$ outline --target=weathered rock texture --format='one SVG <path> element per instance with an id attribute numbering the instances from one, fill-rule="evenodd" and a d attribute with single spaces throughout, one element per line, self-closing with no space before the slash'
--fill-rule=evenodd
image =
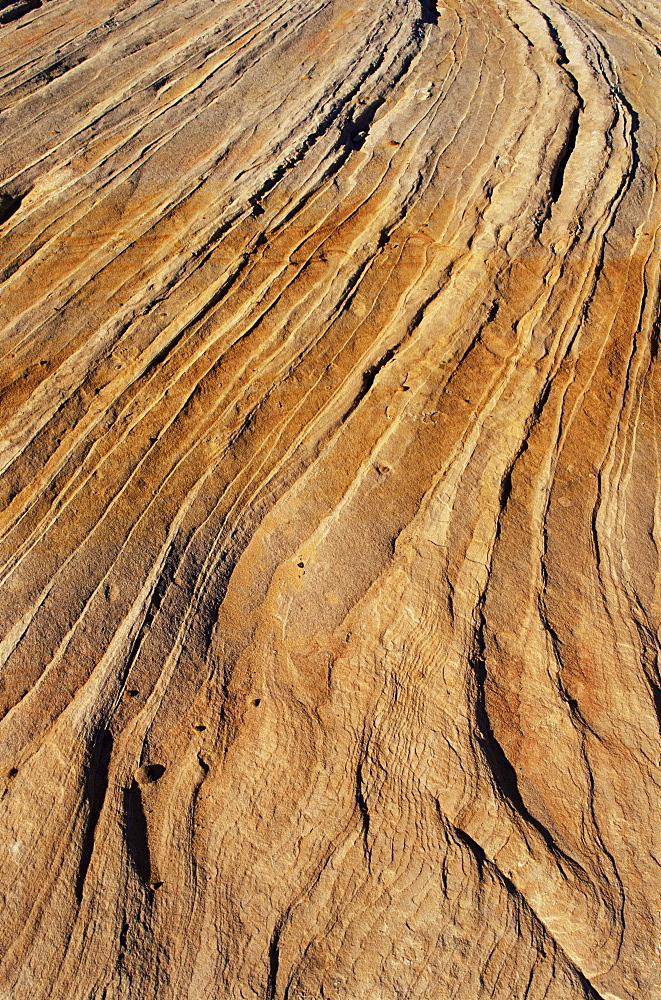
<path id="1" fill-rule="evenodd" d="M 0 729 L 1 1000 L 415 1000 L 650 1000 L 661 996 L 661 899 L 659 355 L 661 7 L 642 0 L 398 0 L 21 0 L 0 14 L 2 310 L 2 719 Z"/>

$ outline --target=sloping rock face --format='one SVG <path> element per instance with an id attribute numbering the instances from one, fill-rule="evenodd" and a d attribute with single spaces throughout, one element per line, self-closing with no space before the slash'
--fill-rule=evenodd
<path id="1" fill-rule="evenodd" d="M 2 409 L 0 825 L 2 1000 L 650 1000 L 661 996 L 661 896 L 659 366 L 661 7 L 638 0 L 316 0 L 18 0 L 0 12 Z"/>

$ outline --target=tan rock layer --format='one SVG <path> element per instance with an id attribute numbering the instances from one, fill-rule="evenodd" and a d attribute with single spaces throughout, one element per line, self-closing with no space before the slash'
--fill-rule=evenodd
<path id="1" fill-rule="evenodd" d="M 1 771 L 1 1000 L 208 1000 L 221 998 L 642 1000 L 661 996 L 659 754 L 659 164 L 661 11 L 645 0 L 442 0 L 163 0 L 18 0 L 0 13 L 0 206 L 2 249 Z"/>

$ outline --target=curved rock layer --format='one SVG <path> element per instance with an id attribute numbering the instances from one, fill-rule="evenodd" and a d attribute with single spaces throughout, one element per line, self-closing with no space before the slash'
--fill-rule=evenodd
<path id="1" fill-rule="evenodd" d="M 596 1000 L 644 1000 L 661 996 L 660 674 L 659 316 L 661 7 L 641 0 L 345 0 L 18 0 L 0 12 L 2 315 L 1 713 L 0 748 L 2 1000 L 313 1000 Z"/>

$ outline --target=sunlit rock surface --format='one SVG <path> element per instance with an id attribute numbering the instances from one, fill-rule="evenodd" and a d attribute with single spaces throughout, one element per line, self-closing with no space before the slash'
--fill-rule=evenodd
<path id="1" fill-rule="evenodd" d="M 0 15 L 1 468 L 0 997 L 4 1000 L 647 1000 L 661 997 L 660 566 L 661 544 L 659 330 L 661 5 L 650 0 L 369 0 L 5 0 Z"/>

